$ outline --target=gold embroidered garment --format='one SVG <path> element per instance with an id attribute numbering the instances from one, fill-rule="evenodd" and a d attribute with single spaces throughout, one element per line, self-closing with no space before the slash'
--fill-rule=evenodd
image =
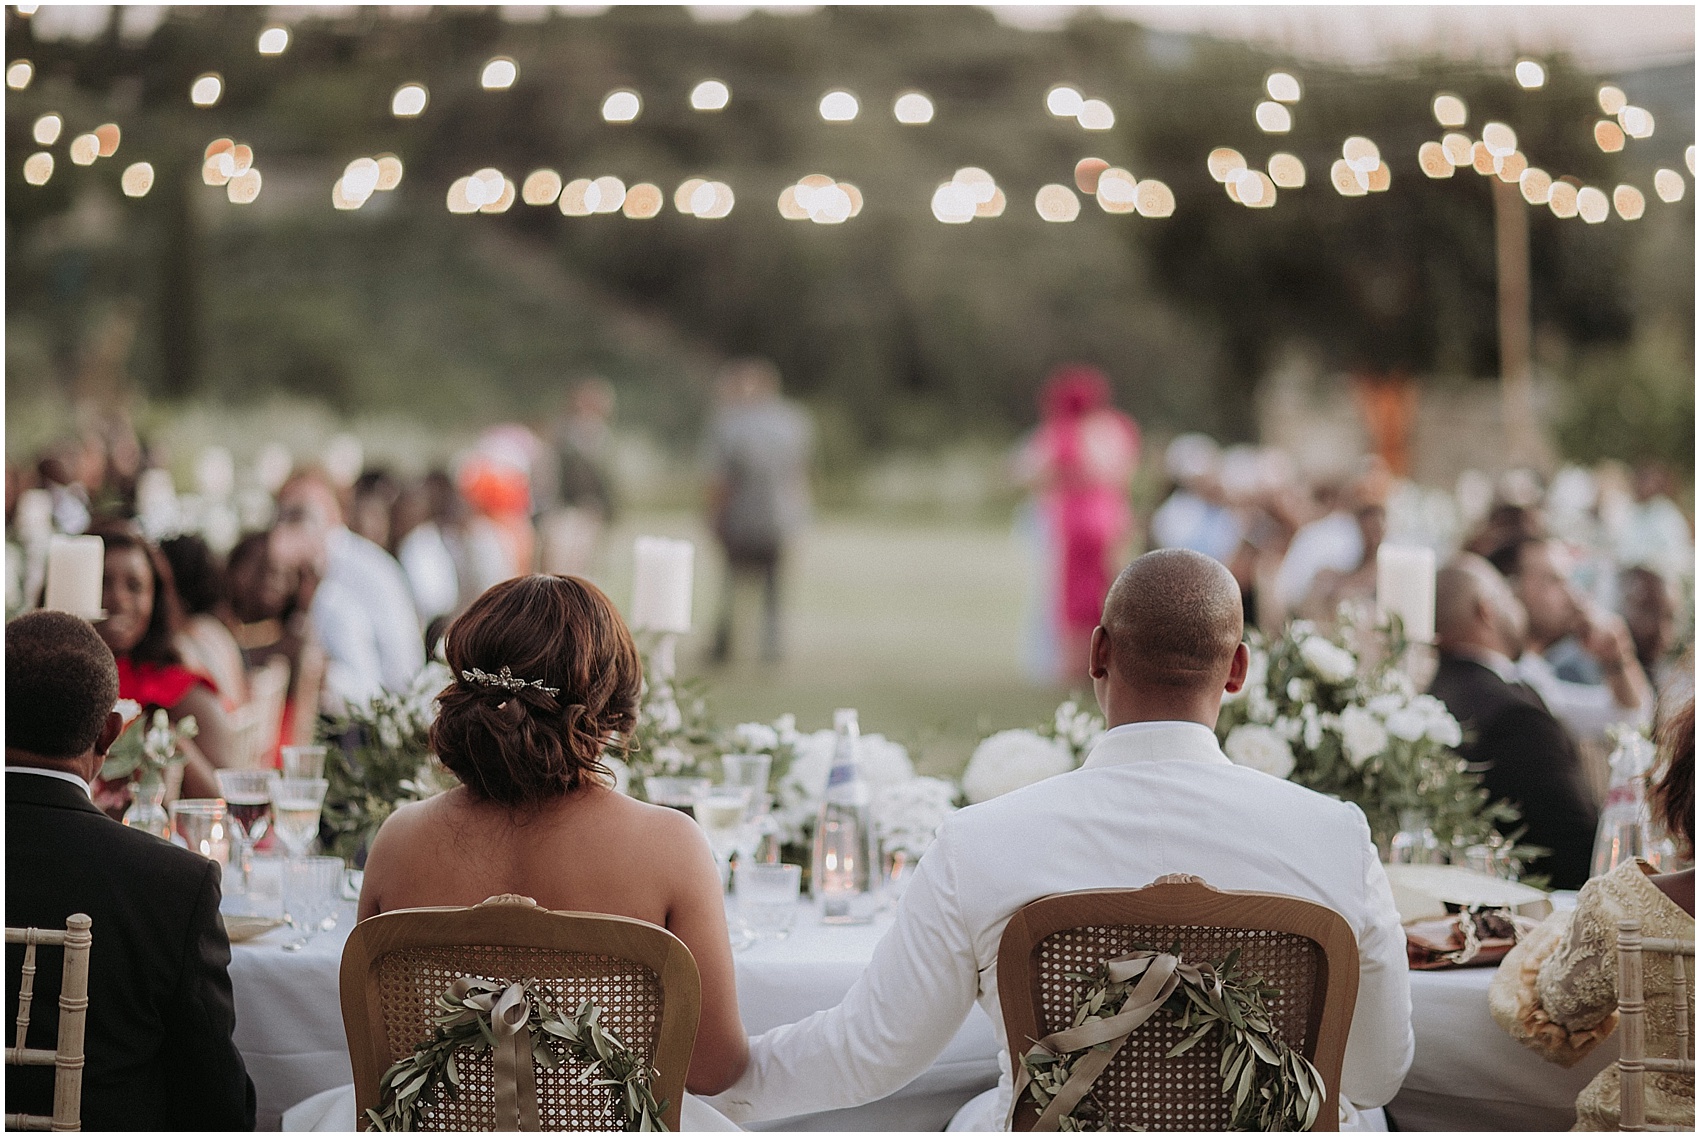
<path id="1" fill-rule="evenodd" d="M 1616 1026 L 1617 923 L 1624 918 L 1640 918 L 1646 937 L 1694 939 L 1694 920 L 1647 879 L 1652 870 L 1642 862 L 1630 861 L 1582 888 L 1574 914 L 1557 914 L 1507 956 L 1489 994 L 1493 1018 L 1515 1038 L 1563 1066 L 1573 1065 Z M 1679 1058 L 1676 1027 L 1679 1012 L 1693 1019 L 1693 983 L 1690 979 L 1688 1004 L 1679 1011 L 1673 1000 L 1673 961 L 1669 955 L 1645 955 L 1646 1051 L 1649 1056 Z M 1648 1128 L 1691 1131 L 1694 1127 L 1693 1079 L 1663 1074 L 1646 1075 Z M 1598 1074 L 1576 1099 L 1576 1130 L 1616 1130 L 1619 1122 L 1619 1074 L 1614 1063 Z"/>

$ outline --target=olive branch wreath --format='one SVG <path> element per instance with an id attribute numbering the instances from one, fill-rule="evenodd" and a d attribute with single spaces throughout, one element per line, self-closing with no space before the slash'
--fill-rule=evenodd
<path id="1" fill-rule="evenodd" d="M 1313 1125 L 1328 1094 L 1320 1073 L 1310 1061 L 1289 1047 L 1275 1029 L 1264 998 L 1281 993 L 1259 975 L 1239 968 L 1240 948 L 1233 949 L 1220 963 L 1177 967 L 1177 985 L 1161 1007 L 1187 1035 L 1164 1056 L 1170 1059 L 1185 1054 L 1214 1031 L 1220 1031 L 1222 1095 L 1232 1101 L 1230 1129 L 1265 1131 L 1307 1131 Z M 1121 1045 L 1122 1038 L 1057 1054 L 1039 1042 L 1021 1057 L 1026 1089 L 1042 1115 L 1089 1053 Z M 1109 960 L 1094 974 L 1071 973 L 1068 977 L 1085 984 L 1076 990 L 1072 1029 L 1117 1016 L 1136 987 L 1137 977 L 1119 981 L 1111 978 Z M 1107 1127 L 1104 1107 L 1089 1091 L 1058 1119 L 1057 1129 L 1067 1132 L 1102 1131 Z M 1156 949 L 1139 948 L 1135 953 L 1157 957 Z M 1178 943 L 1167 950 L 1180 963 Z"/>
<path id="2" fill-rule="evenodd" d="M 529 978 L 516 983 L 476 979 L 460 981 L 438 996 L 433 1037 L 419 1043 L 413 1054 L 394 1063 L 380 1079 L 380 1107 L 365 1111 L 373 1131 L 412 1131 L 439 1093 L 457 1099 L 462 1083 L 457 1053 L 465 1050 L 478 1055 L 499 1045 L 492 1019 L 494 1001 L 512 987 L 519 986 L 532 1011 L 531 1022 L 520 1028 L 529 1034 L 528 1058 L 545 1069 L 555 1069 L 568 1057 L 586 1064 L 577 1081 L 609 1088 L 628 1132 L 666 1132 L 662 1103 L 657 1103 L 651 1090 L 652 1069 L 600 1022 L 600 1006 L 587 997 L 570 1017 L 557 1011 Z"/>

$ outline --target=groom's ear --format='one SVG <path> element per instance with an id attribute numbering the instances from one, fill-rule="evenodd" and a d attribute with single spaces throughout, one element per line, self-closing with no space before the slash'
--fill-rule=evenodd
<path id="1" fill-rule="evenodd" d="M 1108 679 L 1111 648 L 1109 636 L 1103 625 L 1095 626 L 1092 636 L 1089 653 L 1089 676 L 1095 680 Z"/>
<path id="2" fill-rule="evenodd" d="M 1242 641 L 1236 648 L 1229 669 L 1224 689 L 1227 694 L 1236 694 L 1244 687 L 1249 669 L 1249 647 Z"/>

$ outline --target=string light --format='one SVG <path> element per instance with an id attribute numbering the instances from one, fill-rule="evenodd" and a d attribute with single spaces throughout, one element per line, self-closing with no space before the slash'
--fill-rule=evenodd
<path id="1" fill-rule="evenodd" d="M 1045 101 L 1048 111 L 1054 116 L 1064 118 L 1078 118 L 1084 103 L 1084 99 L 1079 90 L 1069 85 L 1060 84 L 1052 87 L 1048 92 Z"/>
<path id="2" fill-rule="evenodd" d="M 33 79 L 34 69 L 30 61 L 21 59 L 9 64 L 6 73 L 6 83 L 9 88 L 16 90 L 22 90 L 27 88 Z"/>
<path id="3" fill-rule="evenodd" d="M 1471 166 L 1473 159 L 1474 143 L 1467 135 L 1456 132 L 1449 132 L 1443 138 L 1440 145 L 1448 160 L 1455 167 Z"/>
<path id="4" fill-rule="evenodd" d="M 628 219 L 649 219 L 658 215 L 664 203 L 664 196 L 659 187 L 649 183 L 638 183 L 630 188 L 625 195 L 622 211 Z"/>
<path id="5" fill-rule="evenodd" d="M 1420 146 L 1418 154 L 1419 166 L 1426 175 L 1433 179 L 1450 178 L 1455 174 L 1455 168 L 1442 144 L 1434 141 L 1426 141 Z"/>
<path id="6" fill-rule="evenodd" d="M 1576 216 L 1578 211 L 1578 189 L 1566 181 L 1556 181 L 1551 184 L 1547 205 L 1554 216 L 1561 219 L 1567 219 Z"/>
<path id="7" fill-rule="evenodd" d="M 118 125 L 114 123 L 106 123 L 97 127 L 94 132 L 99 144 L 99 156 L 104 158 L 113 156 L 118 150 L 121 139 L 121 131 Z"/>
<path id="8" fill-rule="evenodd" d="M 1099 178 L 1111 165 L 1101 158 L 1087 157 L 1080 160 L 1076 165 L 1074 173 L 1075 183 L 1080 192 L 1087 194 L 1096 194 Z"/>
<path id="9" fill-rule="evenodd" d="M 73 139 L 69 147 L 69 155 L 73 163 L 79 166 L 88 166 L 93 164 L 99 156 L 100 145 L 98 137 L 91 133 L 85 133 Z"/>
<path id="10" fill-rule="evenodd" d="M 154 170 L 150 163 L 144 161 L 135 163 L 126 168 L 121 178 L 121 188 L 125 195 L 134 198 L 144 197 L 151 189 L 154 181 Z"/>
<path id="11" fill-rule="evenodd" d="M 641 112 L 641 100 L 636 92 L 629 90 L 616 90 L 608 94 L 603 101 L 601 113 L 604 120 L 611 123 L 625 123 L 635 121 Z"/>
<path id="12" fill-rule="evenodd" d="M 271 26 L 263 30 L 258 37 L 257 46 L 259 54 L 267 56 L 277 56 L 285 52 L 290 42 L 290 34 L 287 28 L 280 26 Z"/>
<path id="13" fill-rule="evenodd" d="M 392 114 L 399 118 L 417 117 L 425 110 L 429 98 L 427 88 L 421 83 L 407 83 L 397 88 L 392 97 Z"/>
<path id="14" fill-rule="evenodd" d="M 31 185 L 38 186 L 44 185 L 51 178 L 54 168 L 54 160 L 52 155 L 45 151 L 39 151 L 27 158 L 23 165 L 23 174 L 26 182 Z"/>
<path id="15" fill-rule="evenodd" d="M 55 143 L 59 137 L 63 128 L 63 120 L 58 114 L 50 113 L 41 116 L 34 122 L 31 135 L 38 145 L 49 146 Z"/>
<path id="16" fill-rule="evenodd" d="M 1609 215 L 1609 202 L 1604 192 L 1594 187 L 1585 187 L 1577 192 L 1576 203 L 1577 212 L 1586 224 L 1602 224 Z"/>
<path id="17" fill-rule="evenodd" d="M 1686 191 L 1686 183 L 1677 171 L 1662 167 L 1656 172 L 1654 180 L 1655 191 L 1663 203 L 1674 203 L 1682 200 Z"/>
<path id="18" fill-rule="evenodd" d="M 1247 168 L 1246 160 L 1238 151 L 1231 148 L 1223 147 L 1212 150 L 1207 157 L 1207 166 L 1211 175 L 1216 182 L 1225 183 L 1235 172 Z"/>
<path id="19" fill-rule="evenodd" d="M 1514 130 L 1506 124 L 1498 122 L 1489 122 L 1483 127 L 1482 141 L 1489 153 L 1496 157 L 1504 157 L 1516 151 L 1518 143 Z"/>
<path id="20" fill-rule="evenodd" d="M 1495 173 L 1496 158 L 1484 142 L 1480 141 L 1473 144 L 1472 155 L 1472 165 L 1476 172 L 1485 176 Z"/>
<path id="21" fill-rule="evenodd" d="M 1638 140 L 1650 137 L 1654 134 L 1654 119 L 1651 113 L 1640 107 L 1634 106 L 1626 106 L 1616 114 L 1624 133 L 1630 137 Z"/>
<path id="22" fill-rule="evenodd" d="M 934 103 L 924 94 L 912 91 L 903 93 L 895 100 L 893 110 L 896 121 L 908 125 L 923 125 L 929 123 L 935 115 Z"/>
<path id="23" fill-rule="evenodd" d="M 592 213 L 593 197 L 600 200 L 600 192 L 591 180 L 581 178 L 572 181 L 562 188 L 557 204 L 562 215 L 578 217 L 587 216 Z"/>
<path id="24" fill-rule="evenodd" d="M 1625 145 L 1625 135 L 1618 123 L 1608 119 L 1601 119 L 1596 122 L 1593 133 L 1597 145 L 1602 152 L 1613 153 L 1621 151 Z"/>
<path id="25" fill-rule="evenodd" d="M 1358 173 L 1343 158 L 1335 160 L 1330 169 L 1330 180 L 1337 192 L 1344 196 L 1353 197 L 1366 195 L 1368 191 L 1367 183 L 1360 181 Z"/>
<path id="26" fill-rule="evenodd" d="M 517 197 L 516 187 L 511 180 L 504 177 L 501 180 L 501 187 L 493 200 L 488 201 L 479 208 L 481 213 L 497 214 L 505 212 L 512 206 Z"/>
<path id="27" fill-rule="evenodd" d="M 1620 184 L 1614 190 L 1612 197 L 1614 208 L 1622 219 L 1628 221 L 1638 220 L 1643 216 L 1645 208 L 1645 198 L 1641 191 L 1635 187 L 1625 184 Z"/>
<path id="28" fill-rule="evenodd" d="M 618 212 L 623 205 L 627 192 L 627 188 L 621 179 L 610 175 L 606 175 L 592 180 L 592 193 L 587 193 L 586 200 L 593 213 L 608 214 Z"/>
<path id="29" fill-rule="evenodd" d="M 1135 209 L 1141 216 L 1149 218 L 1165 218 L 1172 215 L 1176 204 L 1172 190 L 1162 181 L 1154 179 L 1147 179 L 1137 183 L 1135 199 Z"/>
<path id="30" fill-rule="evenodd" d="M 1538 62 L 1531 60 L 1522 60 L 1517 63 L 1514 70 L 1514 74 L 1517 82 L 1523 89 L 1537 89 L 1545 85 L 1546 73 L 1544 67 Z"/>
<path id="31" fill-rule="evenodd" d="M 1627 105 L 1627 95 L 1619 88 L 1612 85 L 1606 85 L 1599 88 L 1597 95 L 1598 104 L 1603 113 L 1610 115 L 1615 115 Z"/>
<path id="32" fill-rule="evenodd" d="M 690 203 L 695 191 L 707 182 L 705 178 L 693 177 L 682 182 L 675 192 L 673 200 L 676 209 L 680 214 L 690 215 L 692 211 Z"/>
<path id="33" fill-rule="evenodd" d="M 1035 206 L 1040 217 L 1047 222 L 1058 223 L 1074 222 L 1080 211 L 1079 199 L 1068 187 L 1058 184 L 1047 184 L 1036 193 Z"/>
<path id="34" fill-rule="evenodd" d="M 191 101 L 195 106 L 205 108 L 214 106 L 220 101 L 223 91 L 223 79 L 218 73 L 209 72 L 198 77 L 191 86 L 190 93 Z"/>
<path id="35" fill-rule="evenodd" d="M 453 214 L 469 214 L 477 211 L 478 205 L 472 202 L 469 195 L 471 180 L 470 176 L 463 176 L 454 181 L 447 192 L 447 210 Z M 337 190 L 333 190 L 333 204 L 335 201 L 335 195 L 340 189 L 340 181 Z"/>
<path id="36" fill-rule="evenodd" d="M 729 103 L 730 93 L 727 84 L 718 80 L 709 79 L 698 83 L 693 89 L 690 96 L 690 104 L 694 110 L 709 112 L 723 110 Z"/>
<path id="37" fill-rule="evenodd" d="M 227 199 L 234 204 L 248 204 L 256 200 L 260 193 L 262 185 L 262 177 L 259 170 L 250 168 L 232 177 L 226 185 Z"/>
<path id="38" fill-rule="evenodd" d="M 735 204 L 735 197 L 730 187 L 725 183 L 717 181 L 707 181 L 694 191 L 691 198 L 692 214 L 699 219 L 711 220 L 724 218 L 732 212 Z"/>
<path id="39" fill-rule="evenodd" d="M 1270 99 L 1283 103 L 1298 103 L 1303 94 L 1298 79 L 1290 73 L 1282 72 L 1273 72 L 1266 78 L 1265 89 Z"/>
<path id="40" fill-rule="evenodd" d="M 517 65 L 511 58 L 500 56 L 488 60 L 481 72 L 480 81 L 482 88 L 489 90 L 504 90 L 512 87 L 517 78 Z"/>
<path id="41" fill-rule="evenodd" d="M 1279 102 L 1265 101 L 1257 105 L 1254 114 L 1258 127 L 1266 133 L 1285 133 L 1290 131 L 1292 126 L 1292 117 L 1288 107 Z"/>
<path id="42" fill-rule="evenodd" d="M 1112 129 L 1115 123 L 1115 116 L 1111 107 L 1101 99 L 1093 99 L 1083 100 L 1077 120 L 1081 128 L 1090 131 L 1106 131 Z"/>
<path id="43" fill-rule="evenodd" d="M 1519 187 L 1523 197 L 1531 205 L 1546 205 L 1550 198 L 1554 180 L 1543 170 L 1531 167 L 1523 172 L 1519 180 Z"/>
<path id="44" fill-rule="evenodd" d="M 404 166 L 395 154 L 384 153 L 375 157 L 379 170 L 379 176 L 375 187 L 378 192 L 388 192 L 398 187 L 404 175 Z"/>
<path id="45" fill-rule="evenodd" d="M 834 90 L 823 96 L 819 104 L 819 113 L 822 119 L 829 122 L 844 122 L 853 121 L 859 113 L 859 102 L 854 94 L 845 90 Z"/>
<path id="46" fill-rule="evenodd" d="M 551 169 L 539 169 L 530 173 L 523 182 L 521 196 L 525 204 L 535 206 L 547 206 L 554 205 L 561 195 L 563 183 L 559 174 Z"/>
<path id="47" fill-rule="evenodd" d="M 1270 157 L 1266 167 L 1272 181 L 1278 188 L 1287 189 L 1301 188 L 1306 184 L 1307 172 L 1303 162 L 1295 155 L 1283 152 L 1277 152 Z"/>
<path id="48" fill-rule="evenodd" d="M 1115 214 L 1134 212 L 1136 208 L 1137 180 L 1131 172 L 1119 167 L 1110 167 L 1101 172 L 1098 178 L 1095 195 L 1099 205 L 1105 212 Z"/>
<path id="49" fill-rule="evenodd" d="M 1500 179 L 1509 184 L 1518 184 L 1522 175 L 1528 168 L 1527 158 L 1519 151 L 1514 151 L 1512 154 L 1495 158 L 1495 172 Z"/>
<path id="50" fill-rule="evenodd" d="M 1432 108 L 1435 119 L 1440 126 L 1447 128 L 1463 127 L 1468 120 L 1467 106 L 1462 98 L 1451 94 L 1440 94 L 1435 97 Z"/>

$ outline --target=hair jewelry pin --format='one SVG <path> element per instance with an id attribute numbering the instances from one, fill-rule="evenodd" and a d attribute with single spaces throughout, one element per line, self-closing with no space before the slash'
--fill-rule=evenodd
<path id="1" fill-rule="evenodd" d="M 493 687 L 498 687 L 508 691 L 518 691 L 530 687 L 552 696 L 559 694 L 559 689 L 547 686 L 540 680 L 526 680 L 515 676 L 509 667 L 504 665 L 496 674 L 492 675 L 478 668 L 461 671 L 461 678 L 470 683 Z"/>

